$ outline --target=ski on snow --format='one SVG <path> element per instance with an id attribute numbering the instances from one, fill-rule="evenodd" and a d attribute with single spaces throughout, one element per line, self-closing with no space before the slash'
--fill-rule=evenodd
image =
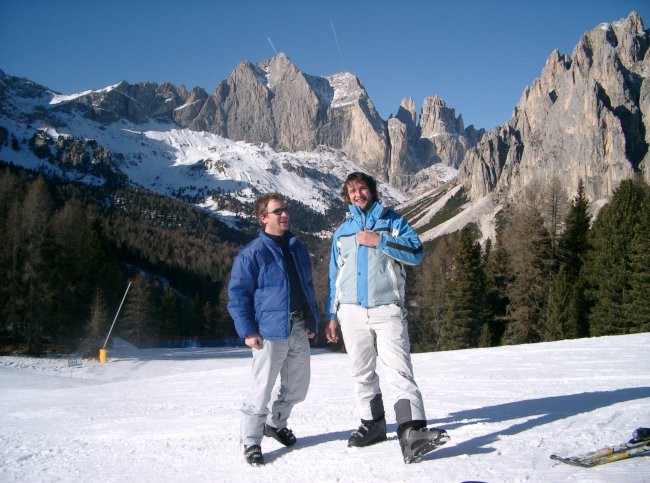
<path id="1" fill-rule="evenodd" d="M 583 467 L 591 467 L 625 459 L 636 456 L 650 454 L 650 428 L 639 428 L 633 433 L 633 437 L 628 443 L 624 443 L 604 448 L 577 456 L 563 457 L 553 454 L 549 458 L 571 465 Z"/>

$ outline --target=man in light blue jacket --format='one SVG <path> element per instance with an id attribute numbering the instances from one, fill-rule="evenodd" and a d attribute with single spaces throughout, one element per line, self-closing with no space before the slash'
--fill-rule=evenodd
<path id="1" fill-rule="evenodd" d="M 255 214 L 263 228 L 258 237 L 242 248 L 235 260 L 228 288 L 228 309 L 235 323 L 236 330 L 253 352 L 252 377 L 247 398 L 242 407 L 241 432 L 240 438 L 246 461 L 255 467 L 264 463 L 261 447 L 262 436 L 272 437 L 287 447 L 296 443 L 296 437 L 287 426 L 287 420 L 294 405 L 305 399 L 310 379 L 310 348 L 308 339 L 317 331 L 319 316 L 312 279 L 310 258 L 306 249 L 289 230 L 289 214 L 283 197 L 275 192 L 256 199 Z M 280 388 L 269 410 L 272 390 L 280 374 Z"/>
<path id="2" fill-rule="evenodd" d="M 377 196 L 376 181 L 370 176 L 359 172 L 348 175 L 340 194 L 349 204 L 349 212 L 345 220 L 334 233 L 330 261 L 330 283 L 328 309 L 330 321 L 326 329 L 326 336 L 329 342 L 338 342 L 337 329 L 339 323 L 350 360 L 361 424 L 348 440 L 348 447 L 364 447 L 387 440 L 384 406 L 376 368 L 377 358 L 383 364 L 387 381 L 397 396 L 395 409 L 400 445 L 405 463 L 417 461 L 424 455 L 450 439 L 443 429 L 427 428 L 423 399 L 413 376 L 404 301 L 405 265 L 417 265 L 423 257 L 422 245 L 417 234 L 401 216 L 391 208 L 383 207 Z"/>

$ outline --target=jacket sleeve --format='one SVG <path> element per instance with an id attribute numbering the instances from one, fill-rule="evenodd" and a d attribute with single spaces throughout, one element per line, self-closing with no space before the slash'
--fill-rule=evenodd
<path id="1" fill-rule="evenodd" d="M 236 258 L 232 268 L 231 277 L 228 288 L 228 295 L 229 301 L 227 307 L 230 314 L 234 321 L 236 330 L 239 336 L 243 338 L 254 333 L 259 333 L 259 327 L 255 319 L 254 296 L 256 288 L 257 272 L 256 265 L 252 259 L 241 252 Z"/>
<path id="2" fill-rule="evenodd" d="M 339 256 L 337 244 L 338 237 L 335 231 L 332 242 L 331 254 L 329 268 L 329 291 L 327 307 L 327 312 L 330 320 L 337 320 L 336 286 L 336 282 L 338 277 L 338 256 Z"/>
<path id="3" fill-rule="evenodd" d="M 315 289 L 313 284 L 312 265 L 311 258 L 307 249 L 304 245 L 301 244 L 302 257 L 304 261 L 305 283 L 307 291 L 305 295 L 308 299 L 309 304 L 314 307 L 314 328 L 317 332 L 320 320 L 320 316 L 316 300 Z"/>
<path id="4" fill-rule="evenodd" d="M 389 234 L 382 233 L 380 236 L 380 241 L 376 248 L 382 251 L 392 258 L 402 263 L 410 265 L 418 265 L 424 256 L 422 244 L 415 230 L 408 224 L 404 218 L 398 215 L 393 221 L 391 225 L 391 230 Z"/>

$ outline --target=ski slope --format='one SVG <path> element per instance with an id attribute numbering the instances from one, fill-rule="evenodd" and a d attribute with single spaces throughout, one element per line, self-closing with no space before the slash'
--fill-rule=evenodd
<path id="1" fill-rule="evenodd" d="M 368 448 L 346 448 L 347 437 L 358 424 L 345 354 L 313 350 L 312 381 L 307 400 L 295 408 L 289 424 L 300 440 L 291 450 L 266 437 L 262 444 L 267 464 L 257 469 L 246 465 L 238 444 L 239 406 L 245 395 L 251 357 L 245 348 L 138 350 L 118 340 L 108 351 L 108 363 L 101 367 L 96 361 L 83 359 L 81 367 L 70 367 L 68 359 L 0 357 L 0 481 L 205 482 L 261 482 L 265 481 L 312 482 L 465 482 L 556 482 L 561 481 L 650 482 L 650 455 L 589 469 L 572 467 L 549 459 L 550 454 L 571 455 L 628 440 L 634 428 L 650 425 L 650 333 L 537 344 L 419 354 L 413 354 L 415 375 L 423 394 L 430 424 L 446 428 L 452 439 L 447 445 L 428 455 L 418 464 L 404 465 L 396 437 L 391 393 L 384 392 L 390 432 L 388 441 Z"/>

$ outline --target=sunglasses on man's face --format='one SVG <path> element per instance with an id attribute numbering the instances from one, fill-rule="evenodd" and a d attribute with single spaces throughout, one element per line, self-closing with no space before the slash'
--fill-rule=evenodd
<path id="1" fill-rule="evenodd" d="M 277 216 L 279 216 L 283 213 L 287 213 L 288 215 L 288 209 L 285 207 L 281 208 L 278 208 L 267 213 L 271 213 Z"/>

